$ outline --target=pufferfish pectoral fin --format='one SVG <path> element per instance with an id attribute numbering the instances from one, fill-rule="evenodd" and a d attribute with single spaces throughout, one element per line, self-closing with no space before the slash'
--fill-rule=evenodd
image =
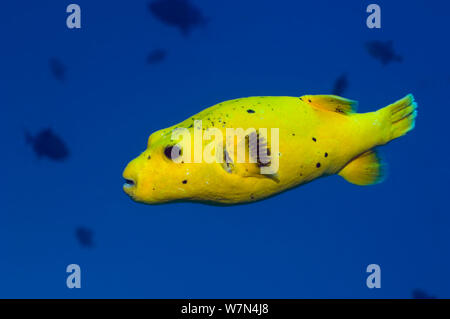
<path id="1" fill-rule="evenodd" d="M 267 141 L 263 137 L 256 134 L 256 133 L 252 133 L 238 143 L 244 143 L 245 157 L 247 160 L 241 163 L 237 161 L 233 161 L 235 157 L 233 153 L 230 154 L 226 147 L 223 149 L 224 158 L 224 162 L 222 163 L 222 167 L 226 172 L 244 177 L 268 178 L 277 183 L 280 183 L 278 173 L 270 174 L 263 174 L 261 168 L 270 165 L 270 150 L 267 145 Z M 260 151 L 263 147 L 265 151 Z"/>
<path id="2" fill-rule="evenodd" d="M 245 143 L 245 147 L 248 158 L 253 160 L 248 163 L 242 163 L 241 166 L 242 176 L 249 177 L 263 178 L 267 178 L 271 179 L 277 183 L 280 182 L 279 178 L 278 173 L 268 174 L 262 174 L 262 167 L 270 166 L 271 162 L 271 151 L 267 141 L 266 137 L 259 134 L 255 132 L 252 132 L 243 140 L 241 142 Z"/>
<path id="3" fill-rule="evenodd" d="M 379 183 L 383 181 L 386 175 L 386 166 L 385 164 L 379 155 L 375 150 L 370 150 L 360 155 L 348 163 L 338 174 L 351 183 L 362 186 L 366 185 L 370 185 Z"/>
<path id="4" fill-rule="evenodd" d="M 307 103 L 314 107 L 330 111 L 339 113 L 348 114 L 356 112 L 357 107 L 359 102 L 352 100 L 348 99 L 334 95 L 306 95 L 299 98 L 304 102 Z"/>
<path id="5" fill-rule="evenodd" d="M 236 173 L 244 177 L 266 178 L 268 178 L 272 180 L 277 183 L 279 183 L 280 182 L 278 173 L 270 174 L 265 174 L 261 173 L 261 166 L 256 163 L 243 163 L 239 164 L 236 164 Z"/>
<path id="6" fill-rule="evenodd" d="M 242 163 L 235 163 L 229 158 L 221 164 L 223 169 L 228 173 L 237 175 L 243 177 L 267 178 L 272 180 L 277 183 L 280 182 L 278 173 L 272 174 L 261 174 L 261 168 L 260 164 L 256 163 L 248 163 L 250 162 Z"/>

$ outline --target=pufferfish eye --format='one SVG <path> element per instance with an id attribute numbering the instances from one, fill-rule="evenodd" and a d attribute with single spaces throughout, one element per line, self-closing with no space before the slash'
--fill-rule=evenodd
<path id="1" fill-rule="evenodd" d="M 180 155 L 181 157 L 181 149 L 179 146 L 175 145 L 173 146 L 166 146 L 164 150 L 164 153 L 167 158 L 172 160 L 178 158 Z"/>

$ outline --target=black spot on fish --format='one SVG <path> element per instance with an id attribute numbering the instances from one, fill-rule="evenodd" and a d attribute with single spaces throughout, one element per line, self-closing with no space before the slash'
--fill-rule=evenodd
<path id="1" fill-rule="evenodd" d="M 147 158 L 149 161 L 151 158 L 150 154 Z"/>
<path id="2" fill-rule="evenodd" d="M 193 126 L 193 124 L 192 124 L 187 128 L 192 128 Z"/>
<path id="3" fill-rule="evenodd" d="M 311 103 L 311 101 L 312 100 L 308 99 L 308 102 Z"/>
<path id="4" fill-rule="evenodd" d="M 255 113 L 255 111 L 251 109 L 248 109 L 247 112 L 250 113 Z"/>
<path id="5" fill-rule="evenodd" d="M 295 133 L 292 133 L 292 136 L 295 136 Z"/>
<path id="6" fill-rule="evenodd" d="M 251 199 L 254 199 L 254 195 L 252 193 L 250 196 Z"/>
<path id="7" fill-rule="evenodd" d="M 185 184 L 187 183 L 187 180 L 183 180 L 182 183 Z"/>
<path id="8" fill-rule="evenodd" d="M 317 141 L 315 137 L 312 138 L 312 139 L 315 143 Z"/>
<path id="9" fill-rule="evenodd" d="M 317 168 L 320 168 L 321 166 L 320 162 L 319 164 L 318 162 L 316 165 Z"/>
<path id="10" fill-rule="evenodd" d="M 326 157 L 328 157 L 328 153 L 327 152 L 323 155 Z"/>

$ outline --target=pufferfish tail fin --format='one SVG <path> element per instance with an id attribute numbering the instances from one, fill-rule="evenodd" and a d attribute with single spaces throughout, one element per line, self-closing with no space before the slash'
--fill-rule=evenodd
<path id="1" fill-rule="evenodd" d="M 385 119 L 386 126 L 384 139 L 384 143 L 387 143 L 392 140 L 404 135 L 415 127 L 415 119 L 417 115 L 417 105 L 412 94 L 408 94 L 408 95 L 401 99 L 376 112 L 381 114 Z"/>
<path id="2" fill-rule="evenodd" d="M 355 158 L 346 165 L 338 174 L 351 183 L 362 186 L 367 185 L 371 185 L 376 184 L 381 182 L 385 179 L 386 173 L 386 164 L 382 159 L 377 151 L 373 150 L 369 150 Z"/>
<path id="3" fill-rule="evenodd" d="M 379 110 L 375 113 L 381 124 L 382 129 L 380 145 L 388 143 L 392 140 L 402 136 L 413 129 L 415 125 L 415 119 L 417 115 L 417 105 L 411 93 L 403 98 Z M 369 185 L 378 183 L 383 181 L 386 175 L 386 164 L 381 158 L 378 152 L 374 150 L 369 150 L 350 161 L 338 174 L 343 177 L 348 181 L 354 184 L 361 185 Z"/>

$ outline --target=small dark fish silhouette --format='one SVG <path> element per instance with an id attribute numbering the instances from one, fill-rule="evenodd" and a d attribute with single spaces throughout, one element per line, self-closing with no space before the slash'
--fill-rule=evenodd
<path id="1" fill-rule="evenodd" d="M 199 9 L 187 0 L 156 0 L 148 4 L 148 8 L 150 12 L 165 24 L 179 28 L 179 29 L 184 36 L 188 36 L 192 28 L 206 24 L 207 20 Z"/>
<path id="2" fill-rule="evenodd" d="M 436 297 L 434 296 L 429 295 L 428 293 L 420 289 L 416 289 L 412 291 L 412 298 L 415 299 L 436 299 Z"/>
<path id="3" fill-rule="evenodd" d="M 50 58 L 49 63 L 50 70 L 53 76 L 58 80 L 62 82 L 65 82 L 66 78 L 66 68 L 65 66 L 59 59 L 55 58 Z"/>
<path id="4" fill-rule="evenodd" d="M 50 128 L 43 130 L 35 136 L 33 138 L 29 132 L 25 132 L 26 139 L 27 143 L 31 144 L 35 153 L 36 153 L 39 158 L 45 156 L 56 161 L 63 161 L 69 156 L 69 152 L 65 144 L 58 136 L 54 134 Z"/>
<path id="5" fill-rule="evenodd" d="M 374 58 L 379 60 L 383 65 L 387 65 L 391 62 L 403 62 L 403 57 L 396 54 L 393 48 L 393 41 L 388 41 L 384 42 L 380 41 L 370 41 L 365 44 L 367 50 L 370 55 Z"/>
<path id="6" fill-rule="evenodd" d="M 152 51 L 148 54 L 147 61 L 150 64 L 156 64 L 161 62 L 166 58 L 167 54 L 168 53 L 164 50 L 160 49 L 156 49 Z"/>
<path id="7" fill-rule="evenodd" d="M 333 94 L 338 96 L 342 96 L 346 90 L 348 86 L 348 81 L 347 76 L 346 74 L 342 74 L 341 76 L 336 79 L 334 83 Z"/>
<path id="8" fill-rule="evenodd" d="M 81 246 L 90 248 L 94 246 L 93 239 L 93 232 L 92 230 L 85 227 L 78 227 L 76 230 L 75 234 Z"/>

